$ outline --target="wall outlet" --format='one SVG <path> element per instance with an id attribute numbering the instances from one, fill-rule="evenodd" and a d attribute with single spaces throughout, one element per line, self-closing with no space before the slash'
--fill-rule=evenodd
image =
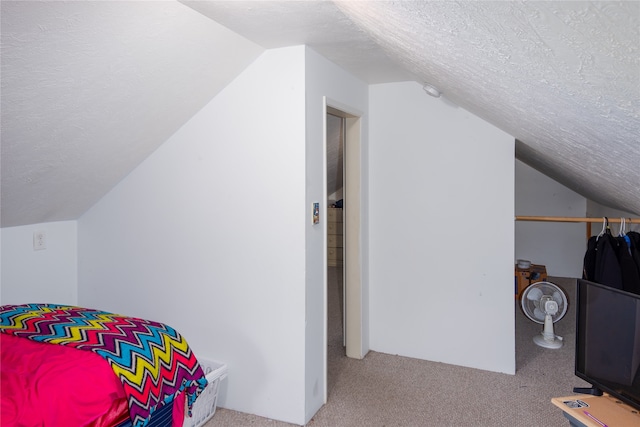
<path id="1" fill-rule="evenodd" d="M 43 231 L 35 231 L 33 235 L 33 246 L 34 250 L 41 250 L 46 249 L 46 233 Z"/>

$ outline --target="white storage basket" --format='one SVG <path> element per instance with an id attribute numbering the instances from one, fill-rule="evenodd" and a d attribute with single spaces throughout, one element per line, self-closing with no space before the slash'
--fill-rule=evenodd
<path id="1" fill-rule="evenodd" d="M 201 427 L 214 416 L 216 410 L 218 394 L 220 386 L 220 382 L 227 376 L 227 366 L 220 362 L 212 360 L 202 359 L 198 360 L 206 376 L 208 383 L 206 387 L 198 397 L 194 403 L 192 410 L 192 417 L 185 416 L 184 420 L 183 427 Z"/>

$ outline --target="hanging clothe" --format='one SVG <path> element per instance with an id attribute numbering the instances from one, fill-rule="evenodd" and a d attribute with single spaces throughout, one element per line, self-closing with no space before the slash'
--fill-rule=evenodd
<path id="1" fill-rule="evenodd" d="M 623 289 L 622 275 L 618 258 L 618 241 L 610 233 L 606 233 L 598 238 L 596 250 L 596 266 L 595 270 L 594 281 L 617 289 Z"/>
<path id="2" fill-rule="evenodd" d="M 588 239 L 587 245 L 587 250 L 584 257 L 583 266 L 583 274 L 582 278 L 586 280 L 595 281 L 596 257 L 596 252 L 598 236 L 593 236 Z"/>
<path id="3" fill-rule="evenodd" d="M 588 241 L 583 263 L 583 279 L 588 280 L 633 293 L 640 294 L 640 233 L 634 232 L 625 233 L 621 230 L 620 236 L 616 237 L 612 236 L 608 224 L 606 217 L 602 232 L 597 236 L 592 236 Z"/>
<path id="4" fill-rule="evenodd" d="M 627 237 L 629 237 L 631 244 L 631 255 L 637 270 L 639 278 L 640 276 L 640 233 L 633 231 L 627 233 Z M 636 288 L 635 293 L 640 294 L 640 284 L 637 284 Z M 630 292 L 634 292 L 632 289 Z"/>
<path id="5" fill-rule="evenodd" d="M 636 293 L 640 294 L 640 272 L 632 255 L 633 245 L 629 237 L 629 245 L 626 238 L 620 236 L 615 238 L 618 243 L 617 255 L 620 268 L 621 276 L 622 289 L 628 292 Z"/>

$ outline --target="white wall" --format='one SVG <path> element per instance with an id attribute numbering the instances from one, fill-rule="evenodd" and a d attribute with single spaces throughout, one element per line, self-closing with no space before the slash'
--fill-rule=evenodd
<path id="1" fill-rule="evenodd" d="M 63 221 L 4 228 L 0 229 L 1 253 L 1 269 L 0 304 L 48 303 L 77 304 L 77 221 Z M 36 231 L 45 233 L 46 249 L 34 250 L 33 235 Z"/>
<path id="2" fill-rule="evenodd" d="M 368 86 L 324 58 L 311 49 L 307 49 L 306 58 L 306 132 L 307 138 L 306 151 L 306 211 L 305 220 L 307 241 L 306 246 L 306 353 L 305 388 L 307 396 L 305 423 L 307 423 L 324 402 L 325 362 L 324 355 L 326 351 L 324 337 L 326 333 L 326 221 L 322 219 L 321 224 L 312 225 L 312 202 L 321 202 L 321 213 L 326 209 L 326 203 L 323 167 L 325 126 L 324 97 L 330 98 L 332 102 L 338 103 L 351 110 L 356 110 L 366 116 L 368 95 Z M 362 137 L 363 145 L 366 145 L 366 117 L 360 120 L 364 129 Z M 366 177 L 366 162 L 361 168 L 361 175 Z M 361 263 L 363 271 L 367 269 L 366 256 Z M 367 228 L 366 216 L 361 222 L 363 230 Z M 363 298 L 367 298 L 366 284 L 364 284 Z M 366 202 L 366 194 L 364 190 L 360 197 Z M 362 240 L 361 245 L 366 246 L 366 240 Z M 368 319 L 362 321 L 367 324 Z"/>
<path id="3" fill-rule="evenodd" d="M 369 92 L 370 242 L 370 306 L 371 350 L 513 374 L 515 370 L 515 326 L 513 293 L 514 146 L 514 138 L 462 109 L 453 107 L 444 100 L 428 97 L 417 82 L 374 85 Z"/>
<path id="4" fill-rule="evenodd" d="M 305 185 L 305 47 L 268 50 L 144 162 L 79 220 L 79 303 L 168 323 L 183 333 L 197 355 L 228 362 L 229 375 L 219 404 L 223 407 L 299 424 L 305 421 L 305 275 L 305 232 L 309 221 Z"/>
<path id="5" fill-rule="evenodd" d="M 516 221 L 515 234 L 515 259 L 525 259 L 537 264 L 545 265 L 548 275 L 559 277 L 582 277 L 583 258 L 586 248 L 586 223 Z M 534 216 L 555 216 L 584 217 L 586 213 L 586 199 L 578 194 L 516 159 L 515 200 L 515 215 Z"/>

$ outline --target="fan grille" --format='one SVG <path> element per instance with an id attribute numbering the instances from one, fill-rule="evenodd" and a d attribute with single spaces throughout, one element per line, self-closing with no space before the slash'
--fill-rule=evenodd
<path id="1" fill-rule="evenodd" d="M 558 286 L 550 282 L 538 282 L 532 284 L 525 289 L 521 299 L 521 304 L 524 314 L 531 320 L 540 324 L 544 324 L 545 317 L 544 300 L 552 300 L 556 302 L 558 306 L 557 312 L 552 315 L 552 321 L 556 322 L 562 318 L 566 313 L 568 304 L 565 292 Z"/>

